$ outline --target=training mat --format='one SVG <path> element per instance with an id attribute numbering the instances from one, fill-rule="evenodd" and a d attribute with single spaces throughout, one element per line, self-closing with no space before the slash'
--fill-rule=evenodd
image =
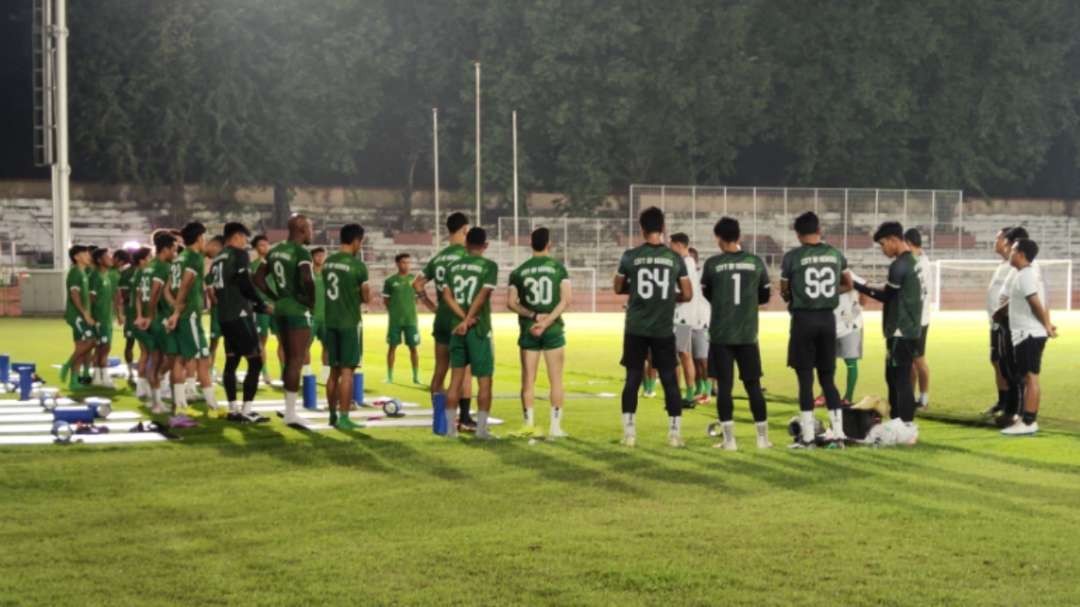
<path id="1" fill-rule="evenodd" d="M 0 400 L 0 413 L 3 413 L 5 408 L 14 407 L 36 406 L 40 410 L 40 400 L 37 398 L 32 398 L 28 400 Z M 66 397 L 60 397 L 57 399 L 60 406 L 68 406 L 78 404 L 76 401 Z"/>
<path id="2" fill-rule="evenodd" d="M 32 423 L 30 424 L 16 424 L 6 425 L 0 424 L 0 435 L 47 433 L 51 432 L 53 425 L 52 423 Z M 131 422 L 108 423 L 102 423 L 94 424 L 98 428 L 106 428 L 112 433 L 126 433 L 138 425 L 139 421 L 129 421 Z M 76 426 L 72 424 L 73 429 Z"/>
<path id="3" fill-rule="evenodd" d="M 270 404 L 259 404 L 259 401 L 253 401 L 252 410 L 256 412 L 269 412 L 284 411 L 284 406 L 283 401 Z M 413 414 L 412 411 L 428 411 L 428 415 L 430 415 L 431 408 L 424 408 L 415 403 L 402 403 L 402 407 L 406 414 Z M 329 410 L 325 402 L 320 402 L 318 409 L 309 409 L 303 408 L 298 402 L 297 409 L 308 412 L 319 412 L 327 415 Z M 378 411 L 381 415 L 382 409 L 381 405 L 379 406 L 363 406 L 353 410 L 350 414 L 366 411 Z"/>
<path id="4" fill-rule="evenodd" d="M 21 423 L 41 423 L 46 422 L 50 423 L 55 420 L 53 414 L 39 412 L 37 413 L 25 413 L 0 416 L 0 423 L 4 424 Z M 113 411 L 108 418 L 108 422 L 137 420 L 141 419 L 141 414 L 131 411 Z"/>
<path id="5" fill-rule="evenodd" d="M 144 432 L 140 433 L 124 433 L 92 435 L 73 435 L 70 443 L 93 444 L 99 445 L 109 444 L 163 442 L 170 440 L 161 434 L 154 432 Z M 44 435 L 12 435 L 0 436 L 0 446 L 11 445 L 41 445 L 52 444 L 57 441 L 53 436 L 46 434 Z"/>
<path id="6" fill-rule="evenodd" d="M 431 428 L 431 422 L 430 418 L 426 419 L 418 418 L 384 418 L 364 420 L 361 430 L 385 428 L 416 428 L 420 427 Z M 310 424 L 306 427 L 312 431 L 322 431 L 333 430 L 334 428 L 325 423 L 320 423 L 316 424 Z M 489 425 L 495 426 L 505 424 L 504 420 L 497 418 L 489 418 Z"/>

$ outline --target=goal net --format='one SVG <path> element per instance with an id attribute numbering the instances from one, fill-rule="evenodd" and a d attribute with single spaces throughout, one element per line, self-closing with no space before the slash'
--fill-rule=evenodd
<path id="1" fill-rule="evenodd" d="M 931 304 L 934 310 L 968 310 L 985 309 L 989 284 L 1000 262 L 991 260 L 949 259 L 940 259 L 932 262 L 932 275 L 927 286 Z M 1035 262 L 1042 276 L 1045 286 L 1047 302 L 1043 302 L 1049 309 L 1072 310 L 1073 261 L 1069 259 L 1039 259 Z"/>

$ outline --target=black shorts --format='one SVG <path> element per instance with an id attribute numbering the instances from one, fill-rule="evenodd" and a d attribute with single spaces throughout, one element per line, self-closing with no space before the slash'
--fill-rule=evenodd
<path id="1" fill-rule="evenodd" d="M 708 369 L 709 377 L 716 379 L 722 385 L 728 385 L 733 384 L 733 365 L 738 364 L 740 380 L 744 382 L 758 380 L 763 376 L 759 347 L 758 343 L 732 345 L 711 343 L 709 348 Z"/>
<path id="2" fill-rule="evenodd" d="M 1028 337 L 1021 342 L 1015 345 L 1013 352 L 1015 364 L 1016 377 L 1021 378 L 1030 373 L 1036 375 L 1040 374 L 1042 357 L 1045 345 L 1047 341 L 1047 337 Z"/>
<path id="3" fill-rule="evenodd" d="M 794 310 L 791 315 L 788 355 L 788 366 L 795 369 L 816 369 L 820 372 L 829 373 L 835 371 L 836 345 L 836 334 L 835 317 L 832 310 Z"/>
<path id="4" fill-rule="evenodd" d="M 232 320 L 220 322 L 226 355 L 231 356 L 235 355 L 246 356 L 259 353 L 260 345 L 258 332 L 252 315 Z"/>
<path id="5" fill-rule="evenodd" d="M 916 356 L 916 352 L 919 340 L 899 337 L 891 337 L 886 340 L 887 353 L 886 364 L 887 368 L 901 368 L 909 371 Z"/>
<path id="6" fill-rule="evenodd" d="M 677 365 L 676 346 L 674 333 L 668 337 L 647 337 L 628 334 L 624 334 L 624 344 L 621 365 L 627 368 L 642 368 L 649 358 L 653 367 L 658 370 L 665 370 L 674 369 Z"/>
<path id="7" fill-rule="evenodd" d="M 925 356 L 929 325 L 921 326 L 920 336 L 917 341 L 914 356 L 916 359 Z"/>
<path id="8" fill-rule="evenodd" d="M 993 364 L 999 362 L 1001 358 L 1000 328 L 990 328 L 990 360 Z"/>
<path id="9" fill-rule="evenodd" d="M 1007 326 L 1002 326 L 996 332 L 996 338 L 998 354 L 998 361 L 999 369 L 1003 377 L 1010 379 L 1017 377 L 1014 350 L 1011 335 L 1011 331 Z"/>

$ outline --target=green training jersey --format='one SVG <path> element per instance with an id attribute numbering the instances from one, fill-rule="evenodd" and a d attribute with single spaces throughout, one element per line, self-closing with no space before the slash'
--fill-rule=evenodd
<path id="1" fill-rule="evenodd" d="M 542 314 L 551 313 L 561 302 L 561 284 L 570 279 L 564 264 L 548 256 L 542 256 L 534 256 L 517 267 L 509 276 L 509 285 L 515 288 L 520 302 L 529 310 Z M 533 319 L 519 316 L 519 325 L 522 335 L 526 334 L 534 323 Z M 563 320 L 560 316 L 546 331 L 552 333 L 561 333 L 563 329 Z"/>
<path id="2" fill-rule="evenodd" d="M 436 311 L 436 325 L 440 319 L 454 316 L 442 298 L 442 292 L 447 283 L 447 274 L 449 267 L 467 255 L 467 251 L 463 245 L 451 244 L 430 259 L 423 269 L 423 274 L 428 281 L 434 280 L 435 285 L 437 306 Z"/>
<path id="3" fill-rule="evenodd" d="M 258 270 L 266 261 L 264 258 L 257 258 L 249 262 L 249 270 L 251 279 L 257 274 Z M 270 303 L 273 301 L 268 297 L 260 290 L 256 289 L 258 297 L 265 303 Z M 274 287 L 272 273 L 268 273 L 266 277 L 266 282 L 271 291 L 274 291 Z"/>
<path id="4" fill-rule="evenodd" d="M 130 265 L 119 273 L 118 289 L 125 297 L 123 305 L 126 316 L 132 320 L 135 320 L 136 285 L 136 277 L 139 270 L 134 265 Z"/>
<path id="5" fill-rule="evenodd" d="M 757 256 L 748 252 L 740 251 L 733 253 L 725 253 L 708 258 L 703 267 L 701 286 L 704 296 L 711 304 L 711 313 L 709 327 L 711 343 L 727 345 L 753 344 L 758 342 L 758 306 L 768 301 L 770 285 L 767 269 L 763 261 Z"/>
<path id="6" fill-rule="evenodd" d="M 93 318 L 100 323 L 106 321 L 111 321 L 113 315 L 115 295 L 118 287 L 115 281 L 116 277 L 111 269 L 103 271 L 95 269 L 89 271 L 88 283 L 93 300 L 91 311 Z"/>
<path id="7" fill-rule="evenodd" d="M 135 305 L 133 309 L 137 318 L 140 310 L 143 317 L 147 317 L 150 315 L 149 304 L 151 300 L 152 282 L 152 269 L 153 259 L 146 266 L 137 269 L 133 275 L 134 290 L 132 294 Z"/>
<path id="8" fill-rule="evenodd" d="M 494 290 L 497 286 L 498 274 L 498 265 L 490 259 L 475 255 L 467 254 L 449 267 L 446 274 L 446 282 L 449 287 L 456 302 L 467 313 L 482 289 Z M 476 317 L 476 325 L 472 328 L 480 337 L 488 337 L 491 333 L 491 314 L 490 297 L 488 297 Z"/>
<path id="9" fill-rule="evenodd" d="M 781 266 L 781 277 L 788 282 L 791 295 L 789 310 L 833 310 L 839 305 L 838 288 L 842 273 L 848 268 L 846 259 L 840 251 L 824 242 L 811 245 L 803 245 L 789 251 L 784 255 Z"/>
<path id="10" fill-rule="evenodd" d="M 625 330 L 627 334 L 645 337 L 669 337 L 674 335 L 674 316 L 677 290 L 681 278 L 688 276 L 685 263 L 681 257 L 666 246 L 646 243 L 624 252 L 619 262 L 618 273 L 625 278 L 629 294 L 626 312 Z"/>
<path id="11" fill-rule="evenodd" d="M 65 320 L 69 322 L 73 322 L 81 316 L 71 292 L 74 287 L 78 289 L 78 297 L 85 310 L 89 311 L 89 299 L 90 293 L 88 272 L 78 266 L 72 266 L 67 273 L 65 284 L 66 288 L 65 293 L 66 297 L 65 316 Z"/>
<path id="12" fill-rule="evenodd" d="M 271 248 L 266 260 L 269 265 L 269 273 L 273 278 L 273 289 L 275 293 L 274 308 L 274 316 L 304 316 L 310 314 L 311 308 L 300 300 L 303 288 L 302 275 L 307 272 L 313 281 L 311 253 L 303 246 L 291 241 L 283 241 Z"/>
<path id="13" fill-rule="evenodd" d="M 368 281 L 368 271 L 365 264 L 353 255 L 340 251 L 328 257 L 323 266 L 323 277 L 325 289 L 325 319 L 327 328 L 340 329 L 356 328 L 361 322 L 361 286 Z"/>
<path id="14" fill-rule="evenodd" d="M 316 322 L 323 323 L 325 319 L 325 281 L 323 271 L 324 268 L 314 272 L 314 286 L 315 298 L 313 312 L 313 317 Z"/>
<path id="15" fill-rule="evenodd" d="M 244 294 L 245 289 L 254 290 L 250 275 L 250 266 L 247 254 L 244 250 L 227 246 L 213 261 L 208 276 L 216 298 L 219 323 L 234 321 L 253 314 L 253 303 Z"/>
<path id="16" fill-rule="evenodd" d="M 186 296 L 183 309 L 183 314 L 185 318 L 202 310 L 204 301 L 204 282 L 205 266 L 204 255 L 189 248 L 184 250 L 179 257 L 177 265 L 181 268 L 175 292 L 178 296 L 183 277 L 189 273 L 193 274 L 194 280 Z"/>
<path id="17" fill-rule="evenodd" d="M 418 327 L 416 303 L 416 294 L 412 286 L 414 278 L 412 275 L 403 275 L 396 273 L 387 277 L 383 286 L 382 293 L 389 316 L 389 325 L 399 327 Z"/>
<path id="18" fill-rule="evenodd" d="M 172 263 L 155 258 L 148 267 L 151 279 L 151 283 L 161 283 L 161 292 L 158 299 L 157 309 L 155 311 L 155 318 L 161 320 L 172 314 L 173 308 L 168 302 L 165 296 L 165 289 L 171 290 L 171 286 L 173 279 L 173 267 L 179 267 Z"/>
<path id="19" fill-rule="evenodd" d="M 901 337 L 909 339 L 918 339 L 921 335 L 921 323 L 924 300 L 924 282 L 926 278 L 922 274 L 917 260 L 911 252 L 907 251 L 896 257 L 889 267 L 887 287 L 898 291 L 893 297 L 884 303 L 883 318 L 883 328 L 885 337 Z"/>

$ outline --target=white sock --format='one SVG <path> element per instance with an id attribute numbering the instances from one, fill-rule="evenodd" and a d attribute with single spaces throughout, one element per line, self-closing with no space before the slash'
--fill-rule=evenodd
<path id="1" fill-rule="evenodd" d="M 186 388 L 185 384 L 172 384 L 173 396 L 173 404 L 178 409 L 186 407 L 187 403 L 186 394 Z"/>
<path id="2" fill-rule="evenodd" d="M 228 409 L 230 413 L 238 413 L 239 411 L 239 406 L 237 402 L 235 401 L 230 401 L 228 404 Z"/>
<path id="3" fill-rule="evenodd" d="M 734 431 L 734 421 L 728 421 L 726 422 L 722 422 L 723 438 L 725 443 L 734 442 L 735 438 Z"/>
<path id="4" fill-rule="evenodd" d="M 829 410 L 830 425 L 835 438 L 845 438 L 843 427 L 843 413 L 841 409 L 837 409 L 833 410 Z"/>
<path id="5" fill-rule="evenodd" d="M 146 397 L 150 395 L 150 388 L 149 383 L 144 377 L 139 377 L 136 381 L 136 397 Z"/>
<path id="6" fill-rule="evenodd" d="M 524 423 L 528 427 L 534 426 L 534 411 L 531 407 L 523 410 Z"/>
<path id="7" fill-rule="evenodd" d="M 759 439 L 768 440 L 768 426 L 767 422 L 763 421 L 764 422 L 756 422 L 755 424 L 757 435 Z"/>
<path id="8" fill-rule="evenodd" d="M 669 433 L 674 434 L 680 434 L 681 430 L 681 416 L 669 416 Z"/>
<path id="9" fill-rule="evenodd" d="M 477 432 L 486 432 L 488 429 L 488 423 L 489 411 L 478 411 L 477 424 Z"/>
<path id="10" fill-rule="evenodd" d="M 636 434 L 635 419 L 635 413 L 623 413 L 622 416 L 624 434 L 628 436 L 633 436 Z"/>
<path id="11" fill-rule="evenodd" d="M 153 406 L 157 406 L 158 407 L 162 406 L 162 402 L 160 389 L 153 389 L 147 386 L 148 391 L 148 395 L 150 398 Z"/>
<path id="12" fill-rule="evenodd" d="M 928 392 L 924 393 L 921 393 L 919 397 L 918 401 L 920 405 L 924 406 L 928 405 L 929 400 L 929 396 Z"/>
<path id="13" fill-rule="evenodd" d="M 185 386 L 187 390 L 191 393 L 195 393 L 198 388 L 196 382 L 193 378 L 189 378 L 185 380 Z"/>
<path id="14" fill-rule="evenodd" d="M 208 408 L 212 409 L 216 409 L 218 406 L 216 399 L 214 387 L 212 386 L 204 387 L 202 389 L 202 393 L 206 404 Z"/>
<path id="15" fill-rule="evenodd" d="M 813 411 L 800 411 L 800 419 L 802 442 L 807 443 L 814 442 L 815 436 L 815 421 Z"/>
<path id="16" fill-rule="evenodd" d="M 241 413 L 246 416 L 252 414 L 252 402 L 247 401 L 243 403 Z"/>
<path id="17" fill-rule="evenodd" d="M 458 435 L 457 428 L 458 408 L 445 408 L 444 413 L 446 419 L 447 429 L 447 436 L 454 437 Z"/>
<path id="18" fill-rule="evenodd" d="M 552 431 L 557 431 L 561 429 L 561 407 L 552 407 L 550 411 L 550 426 Z"/>
<path id="19" fill-rule="evenodd" d="M 324 384 L 329 380 L 330 370 L 328 366 L 322 366 L 320 374 L 321 380 Z"/>
<path id="20" fill-rule="evenodd" d="M 306 376 L 311 375 L 313 374 L 310 365 L 304 365 L 302 368 L 302 376 Z"/>
<path id="21" fill-rule="evenodd" d="M 285 406 L 285 417 L 294 417 L 296 414 L 296 406 L 298 398 L 298 393 L 294 392 L 285 392 L 284 396 Z"/>

